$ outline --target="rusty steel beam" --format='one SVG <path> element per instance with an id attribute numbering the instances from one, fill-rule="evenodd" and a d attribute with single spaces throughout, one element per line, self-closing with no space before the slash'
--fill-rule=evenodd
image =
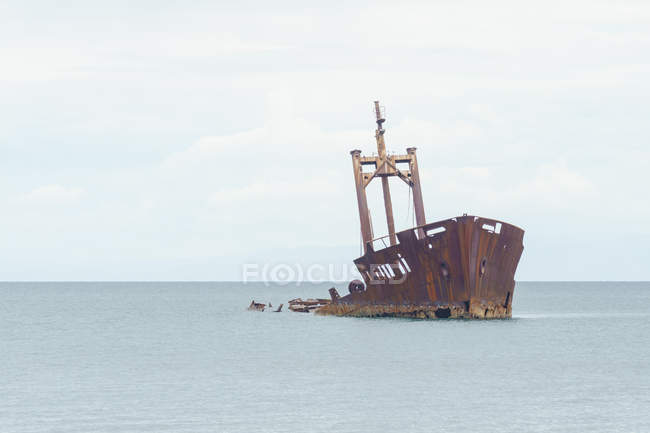
<path id="1" fill-rule="evenodd" d="M 392 203 L 388 181 L 388 177 L 382 177 L 382 186 L 385 208 L 390 244 L 395 245 L 397 241 L 396 239 L 394 221 L 393 213 L 392 208 Z"/>
<path id="2" fill-rule="evenodd" d="M 406 150 L 411 158 L 410 165 L 411 179 L 413 183 L 413 195 L 414 211 L 416 219 L 416 225 L 421 226 L 426 223 L 423 200 L 416 154 L 416 147 L 411 147 Z"/>
<path id="3" fill-rule="evenodd" d="M 362 238 L 362 242 L 364 247 L 364 253 L 367 249 L 367 243 L 371 241 L 373 237 L 373 235 L 369 211 L 363 178 L 362 168 L 360 160 L 361 150 L 353 150 L 351 152 L 355 182 L 358 206 Z"/>
<path id="4" fill-rule="evenodd" d="M 381 162 L 381 166 L 378 167 L 375 173 L 381 177 L 385 211 L 387 223 L 388 233 L 391 245 L 395 245 L 397 241 L 395 235 L 395 230 L 391 195 L 387 176 L 392 174 L 389 170 L 389 166 L 386 155 L 386 148 L 384 138 L 385 131 L 382 125 L 385 120 L 382 115 L 378 100 L 374 102 L 376 115 L 377 129 L 375 134 L 379 158 Z"/>

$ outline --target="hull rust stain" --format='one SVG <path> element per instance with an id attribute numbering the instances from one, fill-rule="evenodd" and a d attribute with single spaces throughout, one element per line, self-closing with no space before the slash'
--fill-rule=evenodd
<path id="1" fill-rule="evenodd" d="M 365 282 L 364 289 L 354 288 L 347 296 L 339 297 L 336 289 L 330 290 L 332 302 L 318 309 L 315 313 L 345 316 L 370 317 L 455 318 L 471 318 L 482 319 L 511 317 L 515 283 L 514 276 L 523 248 L 523 230 L 512 225 L 489 219 L 472 216 L 462 216 L 397 233 L 398 243 L 375 252 L 371 245 L 366 254 L 354 261 Z"/>

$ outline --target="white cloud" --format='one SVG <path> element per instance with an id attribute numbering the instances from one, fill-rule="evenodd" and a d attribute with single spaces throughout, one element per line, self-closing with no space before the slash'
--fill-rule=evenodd
<path id="1" fill-rule="evenodd" d="M 598 195 L 597 187 L 592 180 L 569 166 L 564 159 L 541 163 L 532 170 L 509 169 L 505 166 L 493 167 L 446 167 L 434 176 L 428 175 L 425 179 L 433 185 L 439 185 L 438 189 L 448 197 L 458 196 L 467 203 L 489 204 L 494 208 L 510 209 L 514 204 L 520 208 L 535 212 L 549 213 L 579 208 L 588 213 L 592 208 L 586 209 Z"/>
<path id="2" fill-rule="evenodd" d="M 166 41 L 162 44 L 152 44 L 150 45 L 164 47 L 160 54 L 177 56 L 182 57 L 199 57 L 203 56 L 207 57 L 226 54 L 237 54 L 269 52 L 284 50 L 289 49 L 289 46 L 270 43 L 262 39 L 254 40 L 245 40 L 238 35 L 232 32 L 223 32 L 219 33 L 211 32 L 200 32 L 188 34 L 181 37 L 170 38 L 168 32 L 162 32 L 155 35 L 151 35 L 153 39 Z"/>
<path id="3" fill-rule="evenodd" d="M 212 158 L 219 158 L 223 160 L 223 163 L 245 163 L 246 158 L 250 155 L 248 146 L 258 146 L 267 137 L 264 129 L 258 128 L 253 130 L 220 136 L 207 136 L 199 138 L 194 144 L 183 150 L 175 153 L 164 159 L 161 165 L 166 169 L 173 170 L 189 165 L 193 166 Z"/>
<path id="4" fill-rule="evenodd" d="M 317 197 L 321 199 L 334 193 L 333 189 L 334 183 L 326 177 L 314 177 L 312 178 L 293 181 L 257 181 L 253 183 L 237 187 L 221 189 L 210 196 L 210 203 L 222 205 L 231 202 L 251 200 L 255 200 L 260 201 L 266 205 L 270 205 L 280 199 L 297 200 L 303 200 L 310 197 Z"/>
<path id="5" fill-rule="evenodd" d="M 367 129 L 348 129 L 338 130 L 324 129 L 322 123 L 304 117 L 293 107 L 301 100 L 294 96 L 291 91 L 272 90 L 265 97 L 266 113 L 264 125 L 247 130 L 229 134 L 202 137 L 189 147 L 166 158 L 162 163 L 163 168 L 169 170 L 180 170 L 201 165 L 212 170 L 216 170 L 225 175 L 233 173 L 255 178 L 256 169 L 271 172 L 277 176 L 293 176 L 292 170 L 305 170 L 317 165 L 319 171 L 333 170 L 326 165 L 320 165 L 319 162 L 336 160 L 355 148 L 364 147 L 370 151 L 375 147 L 372 127 L 373 123 L 369 117 Z"/>
<path id="6" fill-rule="evenodd" d="M 73 187 L 66 187 L 54 184 L 52 185 L 47 185 L 36 188 L 29 192 L 21 196 L 21 201 L 30 204 L 55 204 L 53 205 L 68 204 L 74 202 L 80 199 L 84 192 L 83 188 Z"/>
<path id="7" fill-rule="evenodd" d="M 562 203 L 569 206 L 574 206 L 576 202 L 566 200 L 574 200 L 578 198 L 592 196 L 595 191 L 593 183 L 589 179 L 577 172 L 570 169 L 565 161 L 560 160 L 552 163 L 542 165 L 538 168 L 534 178 L 519 185 L 514 191 L 517 198 L 526 199 L 540 200 L 546 203 Z"/>
<path id="8" fill-rule="evenodd" d="M 380 38 L 383 47 L 436 48 L 470 49 L 496 53 L 515 53 L 523 51 L 557 49 L 569 49 L 586 40 L 600 44 L 607 44 L 607 31 L 595 32 L 599 24 L 614 23 L 631 25 L 642 23 L 650 18 L 650 10 L 645 2 L 578 1 L 550 1 L 538 6 L 526 3 L 506 1 L 488 2 L 416 2 L 407 7 L 402 3 L 391 3 L 370 6 L 364 13 L 364 18 L 354 27 L 359 38 L 370 44 L 377 42 L 377 28 L 381 29 Z"/>

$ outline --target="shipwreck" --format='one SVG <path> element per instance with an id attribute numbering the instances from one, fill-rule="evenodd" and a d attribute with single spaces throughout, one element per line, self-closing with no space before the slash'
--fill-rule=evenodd
<path id="1" fill-rule="evenodd" d="M 383 108 L 375 101 L 377 155 L 363 156 L 360 150 L 351 151 L 364 255 L 353 261 L 364 281 L 357 280 L 350 282 L 346 296 L 340 296 L 336 288 L 330 289 L 331 302 L 322 304 L 315 310 L 315 314 L 346 316 L 373 317 L 455 318 L 481 319 L 511 318 L 515 284 L 514 275 L 523 250 L 523 229 L 498 220 L 465 214 L 461 216 L 431 223 L 426 222 L 415 146 L 407 149 L 404 155 L 388 154 L 386 150 Z M 396 233 L 388 177 L 398 177 L 411 189 L 416 226 Z M 378 238 L 374 237 L 365 188 L 375 179 L 381 179 L 388 234 Z M 363 170 L 368 165 L 371 171 Z"/>

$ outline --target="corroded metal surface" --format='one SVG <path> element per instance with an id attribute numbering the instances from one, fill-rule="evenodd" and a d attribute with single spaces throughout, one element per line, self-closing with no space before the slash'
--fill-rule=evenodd
<path id="1" fill-rule="evenodd" d="M 452 317 L 475 318 L 511 318 L 511 305 L 515 287 L 514 274 L 523 250 L 523 229 L 499 221 L 473 216 L 462 216 L 429 224 L 397 233 L 398 243 L 376 251 L 369 242 L 367 253 L 354 261 L 365 281 L 366 289 L 335 299 L 331 303 L 318 310 L 319 314 L 362 316 L 398 316 L 428 318 Z"/>
<path id="2" fill-rule="evenodd" d="M 257 303 L 253 300 L 247 309 L 251 311 L 264 311 L 266 307 L 266 305 L 262 303 Z"/>
<path id="3" fill-rule="evenodd" d="M 300 298 L 289 300 L 289 310 L 293 312 L 303 312 L 308 313 L 313 311 L 321 307 L 330 303 L 330 299 L 308 299 L 304 300 Z"/>

